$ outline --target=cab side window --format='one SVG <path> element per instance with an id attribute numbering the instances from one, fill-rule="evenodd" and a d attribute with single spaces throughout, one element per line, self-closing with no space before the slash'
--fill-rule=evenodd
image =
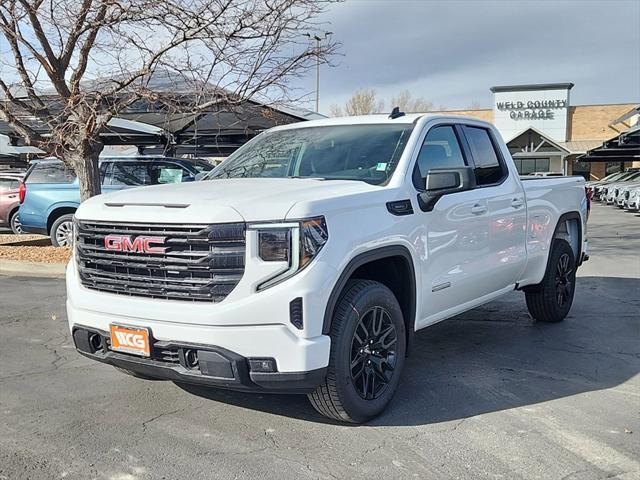
<path id="1" fill-rule="evenodd" d="M 496 150 L 496 148 L 488 130 L 478 127 L 464 126 L 464 133 L 469 145 L 475 166 L 476 182 L 478 186 L 495 184 L 500 182 L 506 176 L 507 171 Z"/>
<path id="2" fill-rule="evenodd" d="M 437 126 L 430 129 L 422 145 L 414 168 L 413 177 L 414 186 L 418 189 L 424 189 L 424 179 L 428 171 L 432 169 L 451 168 L 458 168 L 466 166 L 464 157 L 456 134 L 452 126 Z"/>

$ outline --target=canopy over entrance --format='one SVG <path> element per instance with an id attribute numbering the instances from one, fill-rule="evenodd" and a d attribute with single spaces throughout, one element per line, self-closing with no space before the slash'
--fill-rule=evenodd
<path id="1" fill-rule="evenodd" d="M 632 128 L 616 137 L 606 141 L 600 146 L 587 151 L 587 153 L 577 158 L 582 162 L 629 162 L 640 161 L 640 125 Z"/>

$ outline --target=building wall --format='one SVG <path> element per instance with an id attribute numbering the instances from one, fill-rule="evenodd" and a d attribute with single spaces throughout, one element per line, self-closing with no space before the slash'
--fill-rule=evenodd
<path id="1" fill-rule="evenodd" d="M 493 87 L 494 116 L 493 122 L 505 140 L 509 141 L 527 129 L 532 128 L 542 132 L 549 138 L 558 142 L 563 142 L 567 140 L 568 107 L 570 103 L 570 90 L 573 84 L 558 84 L 554 86 L 548 85 L 543 88 L 534 88 L 527 86 L 514 90 L 503 87 Z"/>
<path id="2" fill-rule="evenodd" d="M 567 135 L 569 141 L 584 140 L 606 140 L 615 137 L 628 128 L 621 124 L 616 126 L 618 129 L 607 126 L 613 121 L 637 106 L 637 103 L 627 103 L 625 104 L 601 105 L 586 105 L 570 106 L 568 113 L 568 127 Z M 494 123 L 494 114 L 493 109 L 479 109 L 477 110 L 466 110 L 438 111 L 433 113 L 443 114 L 460 115 L 478 118 L 478 119 Z"/>
<path id="3" fill-rule="evenodd" d="M 568 139 L 572 141 L 577 140 L 606 140 L 615 137 L 628 128 L 621 124 L 616 125 L 617 129 L 607 126 L 613 121 L 637 106 L 637 104 L 629 104 L 601 105 L 587 105 L 573 106 L 569 107 L 568 135 Z"/>

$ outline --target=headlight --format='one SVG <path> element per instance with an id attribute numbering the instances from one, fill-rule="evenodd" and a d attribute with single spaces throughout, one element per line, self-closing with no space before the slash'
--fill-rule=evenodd
<path id="1" fill-rule="evenodd" d="M 328 239 L 328 231 L 324 217 L 315 217 L 294 222 L 258 224 L 250 225 L 249 229 L 257 231 L 257 252 L 260 259 L 266 262 L 286 262 L 286 267 L 271 278 L 258 286 L 258 290 L 262 290 L 278 283 L 294 275 L 307 266 L 320 251 Z"/>
<path id="2" fill-rule="evenodd" d="M 291 230 L 288 228 L 274 229 L 258 230 L 258 253 L 260 258 L 265 261 L 289 261 L 291 250 Z"/>

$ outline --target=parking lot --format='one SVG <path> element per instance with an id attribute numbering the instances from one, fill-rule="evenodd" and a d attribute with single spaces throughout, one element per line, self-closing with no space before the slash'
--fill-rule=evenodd
<path id="1" fill-rule="evenodd" d="M 419 332 L 398 392 L 390 408 L 381 417 L 364 426 L 346 426 L 328 422 L 313 410 L 304 396 L 252 395 L 133 379 L 108 366 L 89 361 L 75 352 L 67 328 L 64 306 L 65 288 L 62 279 L 0 277 L 0 428 L 0 479 L 41 478 L 155 479 L 198 478 L 374 478 L 640 479 L 640 246 L 640 215 L 595 205 L 589 227 L 591 258 L 580 271 L 575 303 L 569 316 L 562 324 L 534 324 L 528 316 L 522 294 L 515 292 L 500 300 Z"/>

